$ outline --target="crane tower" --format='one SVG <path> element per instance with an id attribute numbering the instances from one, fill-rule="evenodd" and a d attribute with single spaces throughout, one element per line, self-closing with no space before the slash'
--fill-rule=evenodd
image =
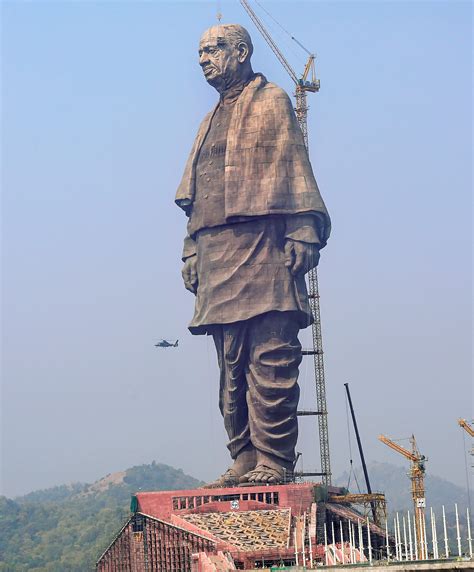
<path id="1" fill-rule="evenodd" d="M 419 452 L 414 435 L 411 436 L 410 441 L 412 447 L 411 451 L 401 446 L 397 443 L 383 435 L 379 435 L 378 439 L 385 444 L 411 461 L 411 469 L 409 475 L 411 480 L 412 496 L 414 506 L 415 524 L 416 534 L 417 538 L 418 554 L 421 555 L 421 559 L 427 558 L 427 545 L 425 533 L 425 509 L 426 505 L 424 479 L 426 457 Z"/>
<path id="2" fill-rule="evenodd" d="M 317 408 L 313 411 L 302 411 L 297 413 L 301 415 L 313 415 L 318 416 L 318 421 L 321 467 L 321 473 L 299 473 L 303 476 L 312 476 L 317 475 L 321 476 L 325 485 L 331 485 L 331 471 L 328 428 L 326 394 L 322 337 L 319 289 L 317 269 L 313 267 L 308 274 L 308 296 L 314 321 L 312 327 L 312 336 L 313 348 L 308 350 L 303 350 L 303 355 L 313 355 L 314 364 Z M 303 136 L 305 145 L 308 150 L 307 105 L 307 92 L 314 93 L 319 91 L 320 83 L 316 78 L 314 65 L 315 55 L 310 53 L 296 38 L 291 37 L 309 56 L 302 76 L 299 78 L 263 24 L 249 4 L 247 0 L 240 0 L 240 2 L 259 31 L 295 84 L 295 96 L 296 102 L 295 111 Z"/>

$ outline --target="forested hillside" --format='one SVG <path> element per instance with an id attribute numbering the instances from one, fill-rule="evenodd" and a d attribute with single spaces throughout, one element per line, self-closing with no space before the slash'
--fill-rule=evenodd
<path id="1" fill-rule="evenodd" d="M 199 481 L 170 466 L 154 463 L 135 467 L 123 472 L 110 475 L 91 485 L 81 484 L 55 487 L 50 489 L 34 492 L 14 500 L 0 497 L 0 572 L 87 572 L 94 569 L 95 562 L 128 517 L 131 494 L 139 490 L 167 490 L 193 488 L 199 485 Z"/>

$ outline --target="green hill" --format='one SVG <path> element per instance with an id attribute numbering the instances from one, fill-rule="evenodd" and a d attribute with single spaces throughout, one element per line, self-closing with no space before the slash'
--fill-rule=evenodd
<path id="1" fill-rule="evenodd" d="M 169 466 L 154 462 L 150 465 L 137 466 L 122 472 L 109 475 L 93 484 L 81 484 L 65 485 L 31 493 L 13 500 L 0 496 L 0 572 L 86 572 L 94 569 L 95 562 L 128 517 L 131 494 L 139 490 L 173 490 L 199 487 L 201 482 Z"/>

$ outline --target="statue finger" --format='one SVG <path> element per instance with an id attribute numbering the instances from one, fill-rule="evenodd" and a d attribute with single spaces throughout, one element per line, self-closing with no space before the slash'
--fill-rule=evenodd
<path id="1" fill-rule="evenodd" d="M 320 253 L 318 249 L 316 248 L 312 248 L 311 251 L 309 259 L 308 269 L 310 269 L 315 268 L 318 264 L 320 257 Z"/>
<path id="2" fill-rule="evenodd" d="M 285 265 L 286 267 L 291 268 L 294 262 L 294 249 L 293 244 L 289 241 L 288 240 L 285 244 L 284 248 L 285 258 Z"/>
<path id="3" fill-rule="evenodd" d="M 298 252 L 296 252 L 295 261 L 293 266 L 291 270 L 292 274 L 295 275 L 299 274 L 301 271 L 305 269 L 306 263 L 306 257 L 303 250 Z"/>
<path id="4" fill-rule="evenodd" d="M 189 280 L 185 280 L 184 283 L 186 289 L 194 294 L 196 293 L 197 281 L 195 282 L 193 282 Z"/>

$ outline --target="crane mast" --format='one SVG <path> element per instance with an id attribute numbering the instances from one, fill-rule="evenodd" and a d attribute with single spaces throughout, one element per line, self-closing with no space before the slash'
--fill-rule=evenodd
<path id="1" fill-rule="evenodd" d="M 313 349 L 304 351 L 304 355 L 313 355 L 314 364 L 317 407 L 315 411 L 301 413 L 305 415 L 312 414 L 318 417 L 321 469 L 320 475 L 325 485 L 331 485 L 331 471 L 328 428 L 325 379 L 321 323 L 319 287 L 317 269 L 313 267 L 308 274 L 308 296 L 313 317 L 312 334 Z M 299 41 L 292 37 L 301 48 L 305 50 L 309 57 L 302 76 L 299 78 L 265 27 L 249 4 L 247 0 L 239 0 L 261 34 L 295 84 L 295 96 L 296 100 L 295 113 L 302 132 L 305 146 L 308 151 L 308 139 L 307 116 L 308 111 L 307 100 L 307 92 L 319 92 L 320 82 L 316 79 L 314 63 L 315 56 L 306 50 Z M 302 476 L 310 476 L 317 473 L 303 473 Z"/>
<path id="2" fill-rule="evenodd" d="M 411 451 L 394 442 L 394 441 L 383 435 L 379 435 L 378 439 L 389 447 L 402 455 L 406 458 L 411 461 L 411 469 L 409 475 L 411 480 L 412 496 L 414 508 L 415 520 L 415 526 L 417 538 L 418 552 L 422 559 L 427 558 L 427 545 L 425 531 L 425 505 L 426 507 L 424 478 L 426 457 L 419 452 L 414 435 L 411 436 L 410 441 L 412 447 Z"/>

